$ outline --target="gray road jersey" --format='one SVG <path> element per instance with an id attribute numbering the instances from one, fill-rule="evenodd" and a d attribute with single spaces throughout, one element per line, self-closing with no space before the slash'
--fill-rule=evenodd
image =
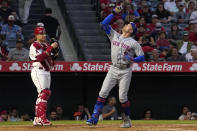
<path id="1" fill-rule="evenodd" d="M 144 55 L 144 54 L 141 47 L 138 42 L 131 37 L 126 38 L 122 38 L 121 35 L 111 28 L 111 31 L 109 35 L 108 36 L 111 42 L 111 55 L 112 63 L 115 64 L 125 65 L 126 64 L 131 64 L 131 61 L 128 61 L 124 59 L 124 55 L 127 54 L 132 57 L 133 57 L 135 53 L 137 56 L 141 56 Z"/>

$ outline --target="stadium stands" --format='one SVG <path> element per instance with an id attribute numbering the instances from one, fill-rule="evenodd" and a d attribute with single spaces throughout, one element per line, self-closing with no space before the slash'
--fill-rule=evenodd
<path id="1" fill-rule="evenodd" d="M 90 61 L 109 61 L 110 59 L 110 45 L 107 38 L 105 36 L 101 29 L 98 20 L 97 22 L 96 12 L 94 9 L 92 3 L 91 5 L 91 0 L 65 0 L 65 5 L 67 9 L 67 13 L 68 13 L 72 22 L 74 26 L 75 31 L 79 40 L 80 46 L 82 48 L 85 58 L 85 60 Z"/>
<path id="2" fill-rule="evenodd" d="M 159 57 L 167 61 L 167 58 L 171 56 L 172 47 L 177 47 L 177 40 L 183 40 L 183 31 L 187 29 L 189 25 L 188 22 L 183 23 L 181 19 L 185 18 L 184 14 L 188 19 L 192 12 L 189 7 L 189 5 L 192 1 L 187 2 L 183 4 L 184 1 L 180 0 L 175 1 L 170 3 L 154 0 L 141 0 L 143 1 L 135 0 L 127 0 L 123 2 L 122 1 L 106 0 L 64 0 L 64 3 L 67 10 L 66 12 L 71 20 L 71 24 L 73 25 L 73 29 L 77 38 L 78 38 L 79 44 L 76 48 L 81 48 L 82 50 L 81 54 L 85 55 L 83 60 L 90 61 L 110 61 L 110 43 L 107 37 L 101 30 L 99 23 L 107 13 L 107 16 L 111 11 L 110 2 L 116 5 L 122 3 L 125 5 L 122 7 L 127 7 L 126 5 L 132 4 L 131 10 L 129 8 L 132 17 L 132 12 L 138 12 L 140 16 L 144 16 L 146 20 L 150 18 L 149 22 L 145 22 L 145 32 L 138 35 L 141 37 L 142 41 L 141 45 L 143 49 L 147 49 L 147 45 L 152 48 L 158 48 L 157 41 L 160 39 L 158 35 L 161 31 L 165 31 L 167 37 L 166 41 L 171 43 L 164 52 L 168 52 L 164 57 L 163 50 L 160 49 Z M 127 16 L 124 18 L 120 16 L 127 11 L 127 8 L 124 8 L 120 15 L 111 23 L 113 28 L 118 31 L 120 31 L 117 26 L 116 19 L 131 20 L 137 24 L 140 29 L 138 15 L 131 19 Z M 179 28 L 178 32 L 172 32 L 171 26 L 174 22 L 175 16 L 176 14 L 176 20 Z M 158 14 L 156 23 L 151 23 L 151 17 L 156 14 Z M 147 57 L 146 61 L 148 61 L 152 54 L 150 49 L 150 52 L 145 52 Z M 146 13 L 143 14 L 143 8 L 148 6 L 148 17 Z M 163 11 L 159 12 L 159 8 L 158 4 L 163 6 Z M 170 7 L 172 4 L 176 5 L 173 10 L 166 7 Z M 184 13 L 181 12 L 181 8 L 184 4 Z M 148 40 L 148 44 L 143 42 L 143 40 Z M 193 41 L 195 33 L 192 33 Z M 191 40 L 189 35 L 189 40 L 185 40 L 187 42 Z M 157 28 L 160 22 L 161 26 Z M 166 17 L 168 20 L 167 22 L 165 21 Z M 191 29 L 188 33 L 191 34 Z M 177 15 L 181 15 L 178 18 Z M 182 44 L 181 46 L 184 48 L 185 48 Z M 185 53 L 191 53 L 189 51 Z M 195 45 L 195 41 L 193 44 Z M 177 51 L 180 52 L 180 50 Z"/>

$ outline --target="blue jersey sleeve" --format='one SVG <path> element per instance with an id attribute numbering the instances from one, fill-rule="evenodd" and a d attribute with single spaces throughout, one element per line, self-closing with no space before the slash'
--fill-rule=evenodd
<path id="1" fill-rule="evenodd" d="M 101 23 L 103 29 L 106 33 L 107 34 L 109 35 L 111 31 L 111 28 L 113 28 L 109 25 L 111 21 L 114 17 L 114 13 L 113 15 L 112 13 L 106 17 Z"/>
<path id="2" fill-rule="evenodd" d="M 144 56 L 138 56 L 134 58 L 134 62 L 141 62 L 145 61 Z"/>

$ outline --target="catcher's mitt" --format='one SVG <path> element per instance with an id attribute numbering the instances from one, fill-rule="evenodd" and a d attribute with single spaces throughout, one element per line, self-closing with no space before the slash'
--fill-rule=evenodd
<path id="1" fill-rule="evenodd" d="M 58 57 L 59 53 L 59 46 L 56 48 L 52 49 L 51 54 L 53 60 L 54 60 Z M 59 43 L 58 42 L 55 38 L 53 38 L 50 40 L 50 44 L 51 44 L 55 42 Z"/>

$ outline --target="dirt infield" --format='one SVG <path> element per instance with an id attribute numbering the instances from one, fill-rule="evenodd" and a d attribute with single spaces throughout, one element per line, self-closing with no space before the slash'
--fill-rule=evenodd
<path id="1" fill-rule="evenodd" d="M 118 124 L 99 124 L 96 126 L 89 126 L 82 124 L 74 124 L 72 125 L 56 125 L 44 127 L 38 126 L 34 127 L 36 126 L 0 126 L 0 131 L 197 131 L 197 125 L 195 124 L 135 124 L 131 127 L 133 128 L 124 129 L 120 128 Z"/>

